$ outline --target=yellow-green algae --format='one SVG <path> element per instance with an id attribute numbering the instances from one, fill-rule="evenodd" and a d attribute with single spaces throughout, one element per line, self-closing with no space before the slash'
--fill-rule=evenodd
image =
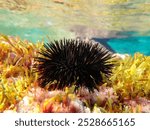
<path id="1" fill-rule="evenodd" d="M 150 99 L 150 56 L 144 56 L 143 54 L 137 53 L 132 57 L 133 56 L 127 56 L 124 60 L 120 60 L 117 62 L 119 62 L 117 66 L 113 69 L 113 73 L 111 78 L 110 79 L 112 82 L 112 86 L 117 94 L 118 95 L 123 99 L 124 98 L 132 99 L 138 97 L 145 97 L 149 99 Z"/>
<path id="2" fill-rule="evenodd" d="M 99 92 L 90 93 L 84 89 L 80 89 L 78 93 L 73 93 L 74 87 L 60 91 L 54 91 L 48 92 L 48 90 L 40 89 L 37 81 L 38 77 L 37 73 L 33 73 L 34 57 L 38 56 L 38 51 L 43 47 L 43 43 L 38 43 L 34 44 L 27 41 L 23 41 L 16 37 L 12 37 L 3 35 L 0 35 L 0 112 L 3 112 L 7 110 L 12 110 L 18 112 L 150 112 L 150 106 L 149 102 L 150 96 L 150 56 L 145 56 L 139 53 L 135 53 L 134 57 L 128 56 L 124 59 L 118 59 L 117 63 L 114 67 L 112 75 L 109 82 L 106 79 L 106 83 L 101 86 L 97 86 L 101 89 Z M 145 105 L 148 110 L 144 110 Z"/>
<path id="3" fill-rule="evenodd" d="M 18 38 L 11 37 L 3 35 L 0 35 L 0 112 L 2 112 L 4 110 L 9 107 L 13 107 L 14 105 L 20 101 L 27 91 L 29 87 L 31 87 L 34 82 L 36 79 L 36 74 L 33 74 L 32 65 L 33 65 L 34 57 L 35 57 L 37 52 L 40 48 L 43 45 L 41 44 L 33 44 L 29 42 L 25 41 L 22 41 Z"/>

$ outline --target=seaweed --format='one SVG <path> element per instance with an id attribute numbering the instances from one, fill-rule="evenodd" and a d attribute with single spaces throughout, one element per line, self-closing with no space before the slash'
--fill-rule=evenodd
<path id="1" fill-rule="evenodd" d="M 36 81 L 37 74 L 34 74 L 33 71 L 32 67 L 34 59 L 34 57 L 41 45 L 39 44 L 34 45 L 26 41 L 22 41 L 18 38 L 6 36 L 4 35 L 0 35 L 0 112 L 1 112 L 7 108 L 12 107 L 20 101 L 34 81 Z"/>
<path id="2" fill-rule="evenodd" d="M 125 59 L 119 60 L 118 61 L 118 65 L 113 69 L 113 73 L 111 78 L 110 79 L 112 83 L 112 86 L 117 94 L 121 99 L 134 99 L 138 97 L 145 97 L 149 99 L 150 99 L 150 56 L 144 56 L 143 54 L 137 53 L 133 56 L 135 57 L 129 56 L 128 55 Z"/>

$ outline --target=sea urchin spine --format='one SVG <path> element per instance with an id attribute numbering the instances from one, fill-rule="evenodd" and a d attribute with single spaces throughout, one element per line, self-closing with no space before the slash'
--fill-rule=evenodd
<path id="1" fill-rule="evenodd" d="M 66 86 L 76 85 L 77 87 L 82 86 L 86 87 L 89 91 L 94 91 L 92 90 L 97 89 L 97 84 L 98 86 L 102 82 L 103 78 L 102 74 L 103 74 L 107 77 L 111 74 L 111 70 L 113 66 L 113 64 L 109 61 L 112 57 L 112 55 L 109 50 L 105 48 L 99 43 L 94 43 L 91 41 L 85 42 L 87 41 L 68 39 L 63 39 L 63 40 L 51 42 L 47 44 L 44 44 L 44 49 L 41 50 L 40 55 L 40 56 L 36 58 L 37 64 L 37 71 L 39 74 L 39 80 L 41 84 L 42 87 L 44 87 L 49 83 L 56 81 L 55 87 L 49 88 L 50 89 L 62 89 Z"/>

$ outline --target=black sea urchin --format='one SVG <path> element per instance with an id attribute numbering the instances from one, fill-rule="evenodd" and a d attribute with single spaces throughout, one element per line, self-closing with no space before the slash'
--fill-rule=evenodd
<path id="1" fill-rule="evenodd" d="M 112 54 L 105 48 L 98 43 L 94 43 L 91 41 L 86 42 L 81 40 L 66 39 L 62 39 L 64 40 L 56 41 L 46 44 L 44 44 L 44 49 L 40 51 L 40 56 L 36 58 L 39 76 L 39 80 L 40 80 L 42 86 L 44 87 L 49 83 L 56 81 L 56 86 L 49 89 L 62 89 L 66 86 L 76 85 L 77 86 L 85 86 L 90 91 L 92 91 L 97 88 L 96 86 L 101 83 L 102 83 L 102 72 L 106 77 L 111 74 L 111 70 L 113 66 L 114 65 L 108 61 L 112 58 Z"/>

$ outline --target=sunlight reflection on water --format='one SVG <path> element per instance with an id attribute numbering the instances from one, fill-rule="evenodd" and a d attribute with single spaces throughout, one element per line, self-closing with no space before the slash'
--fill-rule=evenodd
<path id="1" fill-rule="evenodd" d="M 35 0 L 0 0 L 0 27 L 1 33 L 12 35 L 19 35 L 21 38 L 30 40 L 34 42 L 38 40 L 46 39 L 46 36 L 48 36 L 52 39 L 58 39 L 64 37 L 75 37 L 77 36 L 84 37 L 111 38 L 123 38 L 127 37 L 148 36 L 150 35 L 150 0 Z"/>

